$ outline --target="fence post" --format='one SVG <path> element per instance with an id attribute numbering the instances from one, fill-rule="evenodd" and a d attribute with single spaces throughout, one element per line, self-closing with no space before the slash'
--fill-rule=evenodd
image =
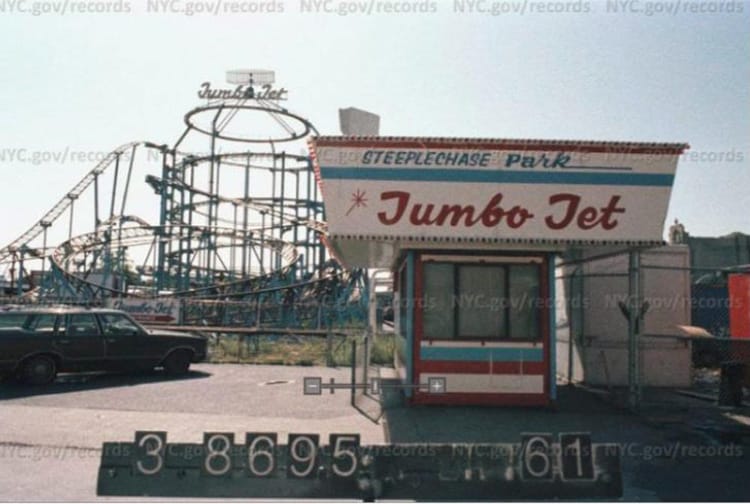
<path id="1" fill-rule="evenodd" d="M 576 265 L 570 278 L 570 301 L 571 303 L 569 312 L 570 314 L 568 344 L 568 384 L 572 384 L 574 377 L 574 354 L 576 346 L 583 341 L 584 299 L 584 282 L 583 265 Z"/>
<path id="2" fill-rule="evenodd" d="M 351 396 L 350 400 L 352 406 L 355 406 L 356 400 L 355 390 L 356 378 L 356 368 L 357 370 L 356 362 L 356 358 L 357 342 L 355 338 L 351 343 L 351 385 L 352 383 L 351 392 Z"/>
<path id="3" fill-rule="evenodd" d="M 629 278 L 628 345 L 628 373 L 629 395 L 629 406 L 634 411 L 639 409 L 641 400 L 639 337 L 641 332 L 642 306 L 642 288 L 640 278 L 641 257 L 640 250 L 630 250 L 629 255 L 628 273 Z"/>
<path id="4" fill-rule="evenodd" d="M 333 336 L 332 331 L 330 325 L 327 330 L 326 339 L 326 366 L 330 367 L 334 366 L 334 361 L 332 353 L 333 340 Z"/>
<path id="5" fill-rule="evenodd" d="M 369 384 L 369 376 L 370 354 L 371 346 L 375 338 L 371 338 L 371 333 L 369 330 L 365 332 L 364 344 L 363 361 L 363 368 L 362 383 Z"/>

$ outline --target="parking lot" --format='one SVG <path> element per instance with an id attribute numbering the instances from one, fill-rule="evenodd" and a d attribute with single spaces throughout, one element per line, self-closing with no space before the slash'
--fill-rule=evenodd
<path id="1" fill-rule="evenodd" d="M 405 407 L 393 393 L 387 400 L 383 418 L 377 424 L 350 406 L 348 390 L 314 397 L 302 395 L 302 380 L 309 375 L 346 384 L 351 372 L 345 368 L 222 365 L 200 364 L 186 378 L 172 379 L 158 373 L 138 376 L 118 375 L 67 375 L 48 386 L 31 388 L 11 383 L 0 384 L 0 500 L 100 500 L 94 493 L 102 441 L 132 441 L 135 430 L 167 430 L 169 442 L 201 443 L 204 431 L 235 432 L 237 436 L 248 431 L 278 432 L 281 439 L 293 432 L 319 433 L 324 440 L 329 433 L 360 433 L 362 444 L 406 442 L 517 442 L 521 432 L 591 432 L 593 441 L 621 444 L 625 500 L 747 500 L 750 492 L 742 479 L 750 467 L 750 457 L 744 435 L 746 412 L 741 410 L 725 411 L 697 402 L 659 402 L 660 407 L 640 415 L 630 414 L 583 390 L 561 388 L 557 409 L 454 407 Z"/>
<path id="2" fill-rule="evenodd" d="M 131 441 L 136 430 L 167 430 L 169 442 L 201 442 L 203 433 L 209 431 L 227 431 L 241 433 L 249 431 L 296 432 L 315 432 L 326 436 L 331 432 L 359 432 L 363 443 L 383 443 L 383 429 L 351 408 L 349 392 L 339 391 L 334 395 L 305 396 L 301 393 L 303 376 L 321 376 L 324 380 L 349 381 L 350 369 L 300 367 L 219 365 L 201 364 L 193 366 L 187 378 L 172 379 L 157 373 L 141 376 L 115 375 L 63 375 L 50 386 L 30 388 L 13 383 L 0 385 L 0 500 L 91 500 L 95 498 L 96 477 L 102 441 Z"/>

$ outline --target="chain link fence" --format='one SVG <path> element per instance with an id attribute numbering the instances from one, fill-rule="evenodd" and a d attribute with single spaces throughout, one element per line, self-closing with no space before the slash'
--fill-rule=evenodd
<path id="1" fill-rule="evenodd" d="M 732 264 L 703 266 L 692 261 L 688 246 L 670 246 L 640 251 L 641 259 L 638 270 L 634 273 L 629 265 L 627 252 L 574 257 L 564 261 L 557 271 L 557 374 L 571 382 L 579 381 L 609 388 L 628 385 L 629 357 L 628 309 L 639 309 L 643 317 L 637 322 L 638 358 L 638 377 L 642 386 L 689 388 L 695 386 L 716 389 L 719 385 L 722 365 L 750 363 L 750 343 L 730 337 L 730 309 L 736 301 L 729 293 L 728 276 L 750 269 Z M 639 275 L 641 307 L 633 307 L 629 294 L 633 274 Z"/>

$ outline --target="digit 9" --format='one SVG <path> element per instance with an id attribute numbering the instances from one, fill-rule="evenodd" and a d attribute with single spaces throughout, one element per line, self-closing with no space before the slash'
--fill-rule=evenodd
<path id="1" fill-rule="evenodd" d="M 316 469 L 318 465 L 319 435 L 313 434 L 290 434 L 288 442 L 288 453 L 287 476 L 291 478 L 312 478 L 316 477 Z"/>

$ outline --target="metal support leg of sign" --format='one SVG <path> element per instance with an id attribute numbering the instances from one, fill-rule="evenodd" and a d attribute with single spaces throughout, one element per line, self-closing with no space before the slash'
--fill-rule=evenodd
<path id="1" fill-rule="evenodd" d="M 641 267 L 640 265 L 641 255 L 639 250 L 630 250 L 628 264 L 628 294 L 627 303 L 620 302 L 619 307 L 628 322 L 628 405 L 631 410 L 636 411 L 640 408 L 641 396 L 639 339 L 641 332 L 643 316 L 648 307 L 647 303 L 643 303 L 642 285 L 640 274 Z"/>
<path id="2" fill-rule="evenodd" d="M 641 330 L 641 322 L 643 314 L 642 297 L 642 289 L 640 271 L 641 254 L 639 250 L 630 250 L 629 255 L 629 261 L 628 272 L 629 276 L 628 337 L 628 373 L 629 395 L 629 406 L 631 410 L 639 410 L 641 399 L 639 337 Z"/>

